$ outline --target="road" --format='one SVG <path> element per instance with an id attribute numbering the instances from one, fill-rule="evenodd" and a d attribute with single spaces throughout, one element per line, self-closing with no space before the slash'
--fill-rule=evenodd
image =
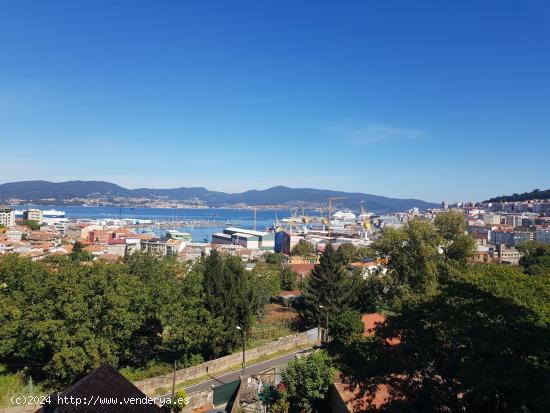
<path id="1" fill-rule="evenodd" d="M 294 359 L 299 354 L 304 354 L 312 349 L 304 349 L 262 362 L 255 364 L 246 366 L 245 374 L 256 374 L 274 367 L 286 365 L 288 361 Z M 239 379 L 241 375 L 241 369 L 218 376 L 206 381 L 186 387 L 185 389 L 188 395 L 189 394 L 210 389 L 210 388 L 225 384 Z M 171 393 L 166 394 L 160 397 L 170 397 Z"/>

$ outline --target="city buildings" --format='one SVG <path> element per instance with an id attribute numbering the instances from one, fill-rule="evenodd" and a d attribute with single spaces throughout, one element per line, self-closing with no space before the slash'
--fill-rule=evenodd
<path id="1" fill-rule="evenodd" d="M 38 224 L 42 224 L 43 220 L 43 211 L 38 209 L 26 209 L 23 214 L 23 218 L 26 220 L 31 220 L 37 222 Z"/>
<path id="2" fill-rule="evenodd" d="M 11 208 L 7 206 L 0 206 L 0 225 L 1 225 L 7 228 L 10 228 L 16 225 L 15 215 L 15 211 Z"/>

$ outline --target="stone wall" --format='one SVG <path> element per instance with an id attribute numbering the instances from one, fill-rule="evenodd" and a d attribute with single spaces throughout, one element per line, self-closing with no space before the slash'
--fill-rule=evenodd
<path id="1" fill-rule="evenodd" d="M 277 340 L 257 348 L 247 350 L 246 355 L 246 360 L 252 362 L 256 359 L 260 358 L 298 347 L 305 346 L 312 346 L 318 343 L 319 335 L 319 329 L 315 328 L 305 332 L 289 336 L 283 337 Z M 176 384 L 203 377 L 210 376 L 223 372 L 235 366 L 241 365 L 242 361 L 242 353 L 239 352 L 187 368 L 176 371 Z M 165 375 L 139 381 L 133 383 L 142 391 L 148 395 L 152 395 L 157 390 L 163 388 L 172 388 L 173 373 Z"/>

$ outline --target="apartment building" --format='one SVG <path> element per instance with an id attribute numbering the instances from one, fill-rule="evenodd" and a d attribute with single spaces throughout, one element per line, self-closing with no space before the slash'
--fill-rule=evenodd
<path id="1" fill-rule="evenodd" d="M 15 216 L 15 211 L 11 208 L 7 206 L 0 206 L 0 225 L 2 225 L 7 228 L 10 228 L 16 225 Z"/>

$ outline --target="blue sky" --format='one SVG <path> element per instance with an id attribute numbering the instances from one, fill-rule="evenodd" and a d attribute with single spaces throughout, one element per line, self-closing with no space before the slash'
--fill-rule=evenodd
<path id="1" fill-rule="evenodd" d="M 66 1 L 3 1 L 0 13 L 0 182 L 30 179 L 103 179 L 129 187 L 204 186 L 214 190 L 235 191 L 279 185 L 325 188 L 431 200 L 479 200 L 488 196 L 550 187 L 550 0 L 448 1 L 253 1 Z"/>

